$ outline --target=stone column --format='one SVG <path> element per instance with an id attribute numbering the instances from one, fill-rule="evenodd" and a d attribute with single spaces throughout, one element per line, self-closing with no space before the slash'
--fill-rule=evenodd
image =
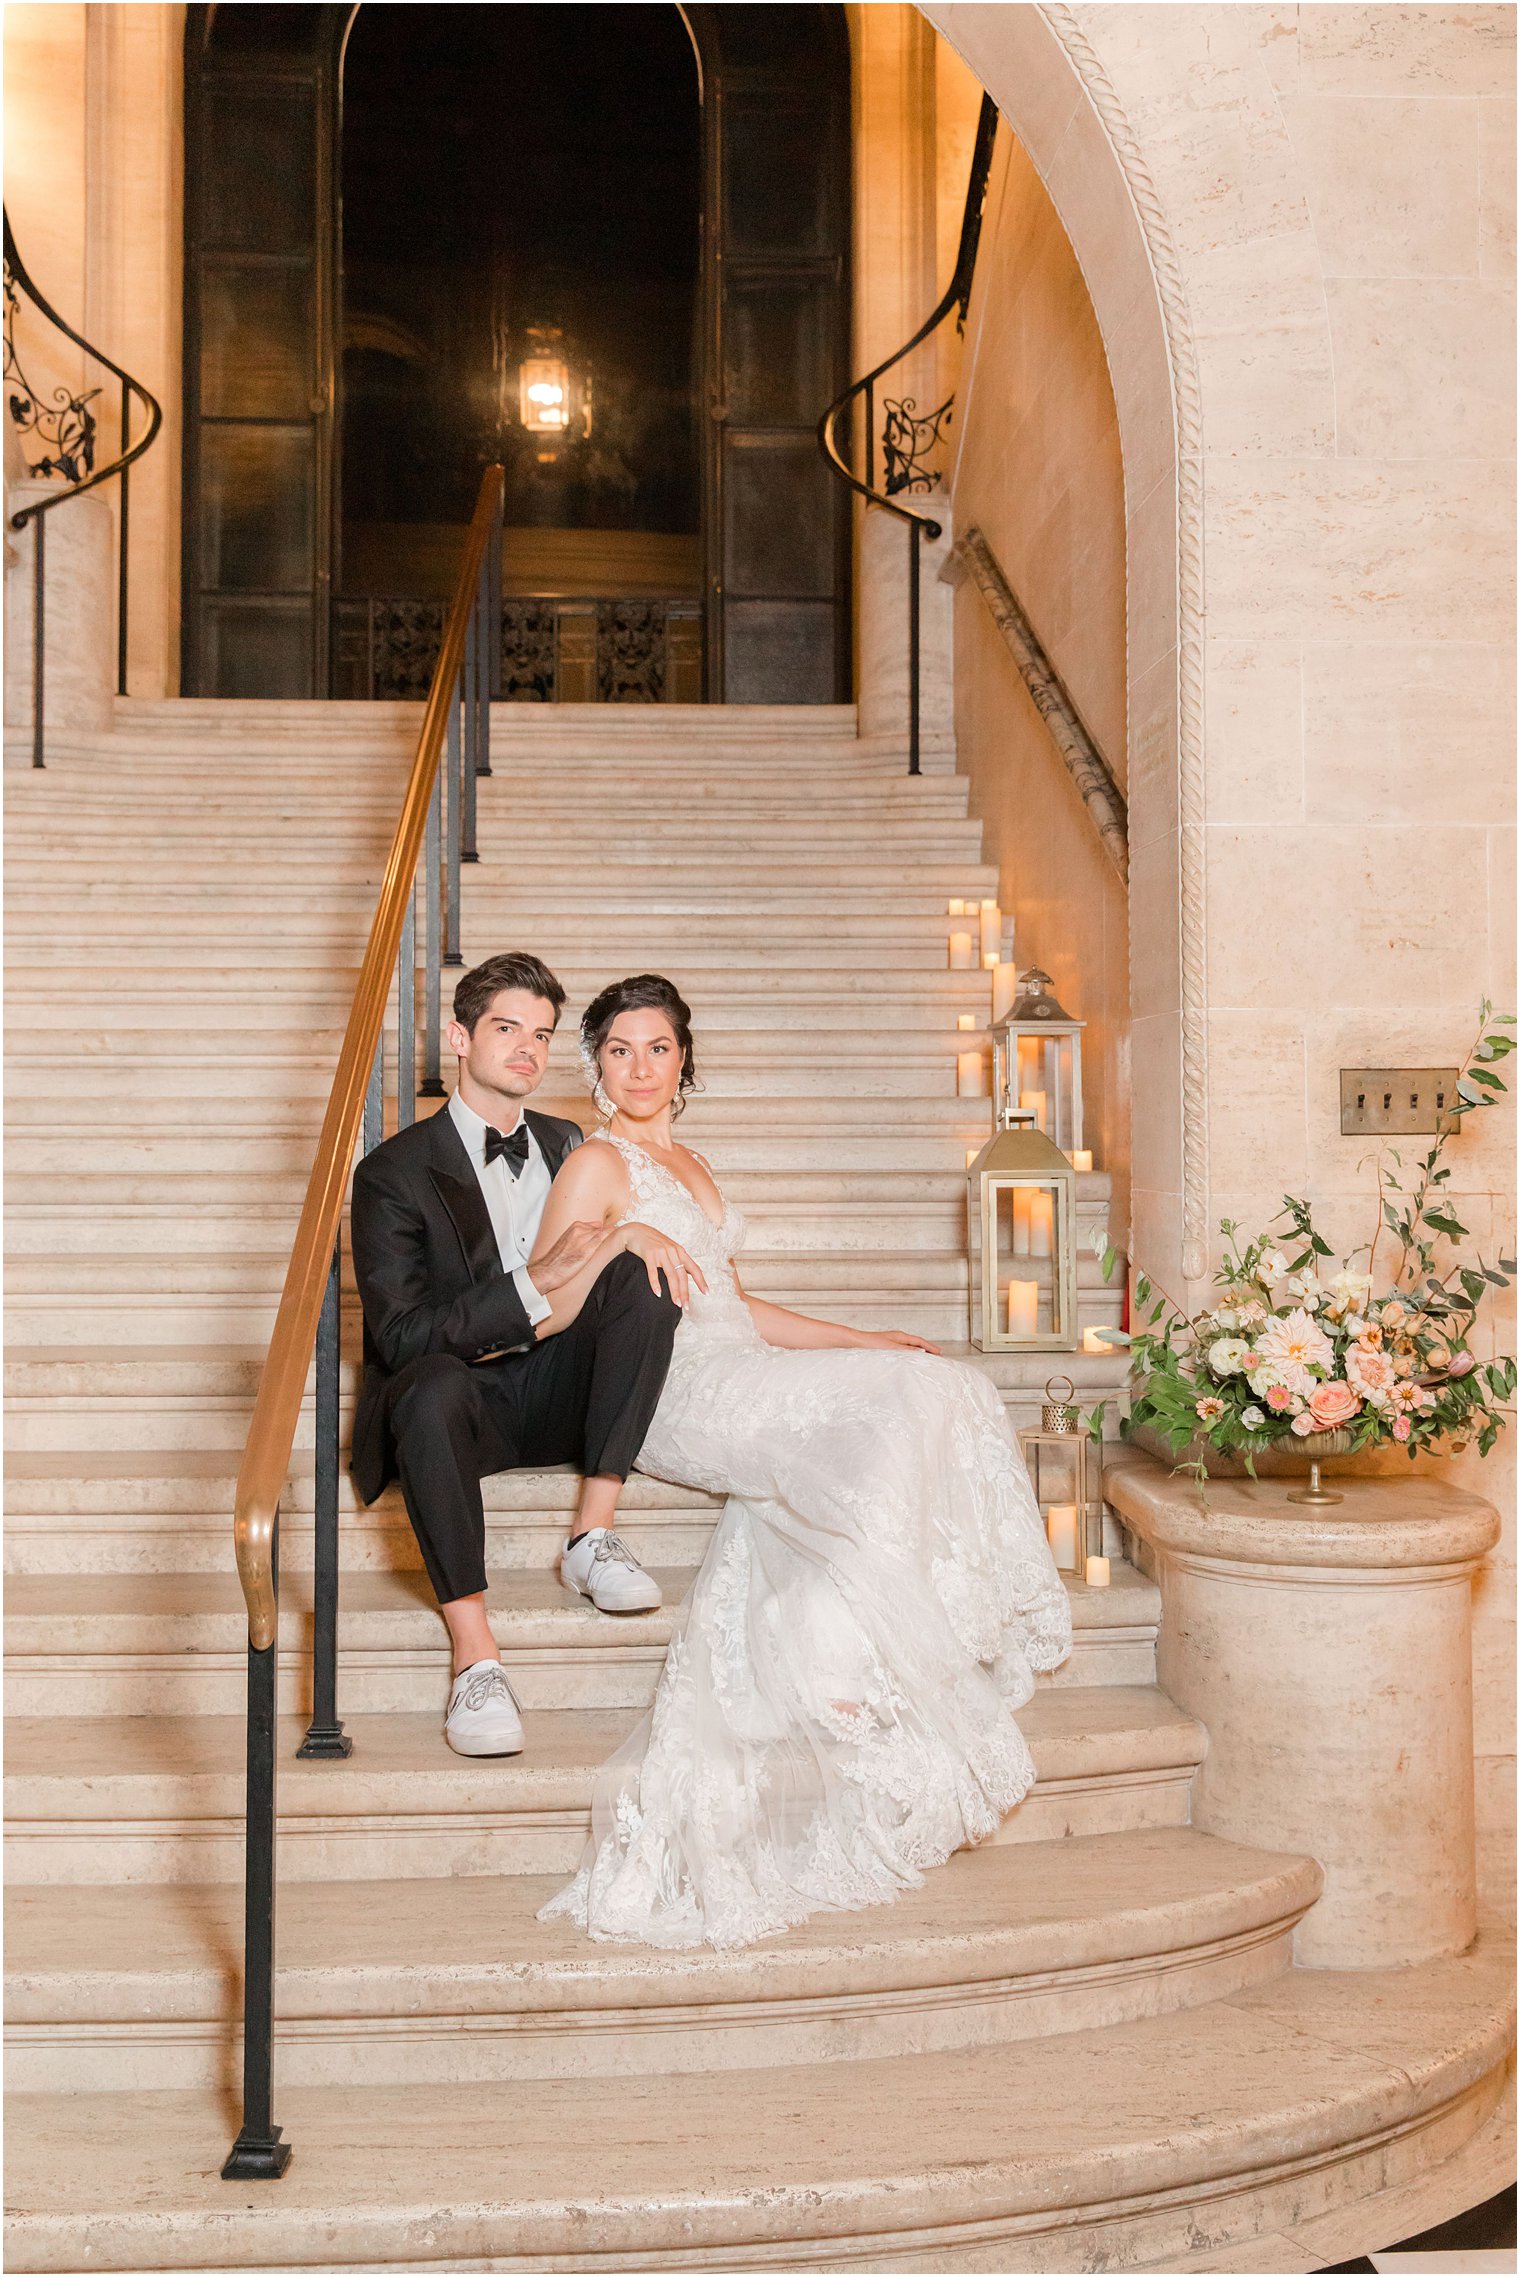
<path id="1" fill-rule="evenodd" d="M 1338 1968 L 1413 1965 L 1464 1950 L 1476 1931 L 1470 1587 L 1475 1566 L 1499 1535 L 1498 1513 L 1482 1498 L 1422 1477 L 1334 1481 L 1345 1500 L 1325 1511 L 1288 1503 L 1289 1481 L 1208 1481 L 1204 1502 L 1190 1479 L 1138 1454 L 1108 1467 L 1104 1496 L 1150 1550 L 1163 1596 L 1157 1675 L 1165 1692 L 1206 1726 L 1210 1746 L 1194 1787 L 1193 1823 L 1225 1839 L 1313 1855 L 1325 1869 L 1325 1891 L 1295 1932 L 1295 1957 L 1303 1965 Z"/>
<path id="2" fill-rule="evenodd" d="M 115 559 L 112 511 L 98 493 L 88 493 L 57 505 L 47 516 L 45 548 L 44 682 L 46 727 L 49 735 L 99 734 L 110 727 L 115 675 Z M 17 532 L 9 528 L 9 516 L 41 496 L 57 495 L 58 484 L 22 480 L 9 487 L 6 500 L 5 635 L 4 710 L 7 764 L 29 764 L 33 701 L 33 616 L 36 519 Z"/>

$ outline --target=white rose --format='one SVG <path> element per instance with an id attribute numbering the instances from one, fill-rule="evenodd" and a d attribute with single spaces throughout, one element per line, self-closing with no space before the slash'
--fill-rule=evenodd
<path id="1" fill-rule="evenodd" d="M 1239 1316 L 1233 1308 L 1226 1307 L 1218 1310 L 1211 1316 L 1215 1326 L 1222 1332 L 1232 1333 L 1240 1327 Z"/>
<path id="2" fill-rule="evenodd" d="M 1241 1418 L 1242 1425 L 1248 1430 L 1255 1431 L 1264 1428 L 1266 1424 L 1266 1416 L 1261 1408 L 1253 1404 L 1242 1411 Z"/>
<path id="3" fill-rule="evenodd" d="M 1237 1337 L 1223 1337 L 1213 1343 L 1208 1350 L 1208 1364 L 1214 1375 L 1222 1377 L 1244 1371 L 1252 1357 L 1251 1347 L 1244 1339 Z"/>

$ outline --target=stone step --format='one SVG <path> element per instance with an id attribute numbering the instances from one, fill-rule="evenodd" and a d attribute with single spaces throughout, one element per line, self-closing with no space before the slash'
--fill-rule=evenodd
<path id="1" fill-rule="evenodd" d="M 6 1595 L 6 1705 L 17 1716 L 238 1715 L 246 1696 L 246 1614 L 235 1574 L 226 1567 L 217 1573 L 23 1575 L 11 1578 Z M 516 1691 L 525 1708 L 643 1708 L 651 1700 L 692 1568 L 656 1569 L 666 1597 L 659 1611 L 613 1618 L 566 1591 L 551 1572 L 507 1571 L 491 1580 L 490 1616 Z M 350 1575 L 341 1591 L 339 1625 L 339 1713 L 437 1713 L 448 1682 L 447 1635 L 421 1572 L 370 1570 Z M 1153 1684 L 1157 1601 L 1152 1583 L 1122 1565 L 1106 1590 L 1069 1578 L 1075 1641 L 1070 1659 L 1045 1684 Z M 279 1663 L 282 1714 L 308 1713 L 310 1694 L 310 1575 L 298 1570 L 283 1576 Z"/>
<path id="2" fill-rule="evenodd" d="M 441 1735 L 442 1690 L 432 1713 L 347 1716 L 354 1752 L 345 1762 L 303 1761 L 295 1753 L 303 1727 L 297 1718 L 282 1728 L 279 1780 L 281 1884 L 566 1873 L 574 1870 L 587 1835 L 596 1770 L 634 1727 L 633 1710 L 527 1711 L 522 1755 L 474 1762 L 452 1755 Z M 214 1715 L 9 1719 L 6 1756 L 7 1878 L 11 1886 L 241 1882 L 246 1731 L 240 1716 Z M 1187 1824 L 1192 1775 L 1207 1746 L 1203 1730 L 1152 1685 L 1043 1688 L 1019 1713 L 1039 1782 L 998 1832 L 997 1844 L 1028 1844 Z"/>
<path id="3" fill-rule="evenodd" d="M 276 2060 L 284 2087 L 406 2083 L 459 2091 L 484 2080 L 601 2079 L 744 2071 L 996 2046 L 1193 2006 L 1268 1982 L 1289 1967 L 1292 1926 L 1317 1896 L 1323 1877 L 1314 1861 L 1235 1846 L 1179 1827 L 969 1851 L 849 1929 L 825 1913 L 787 1936 L 735 1953 L 598 1947 L 566 1925 L 533 1918 L 564 1875 L 520 1875 L 494 1884 L 489 1905 L 467 1877 L 284 1884 L 279 1919 Z M 242 1891 L 225 1885 L 12 1890 L 6 1901 L 8 2093 L 206 2088 L 223 2078 L 227 2054 L 226 1957 L 240 1939 Z"/>
<path id="4" fill-rule="evenodd" d="M 9 2096 L 10 2267 L 35 2271 L 475 2266 L 510 2270 L 1004 2268 L 1202 2271 L 1317 2268 L 1411 2232 L 1411 2186 L 1425 2221 L 1452 2216 L 1502 2185 L 1513 2156 L 1513 2108 L 1505 2089 L 1512 2025 L 1513 1944 L 1487 1935 L 1462 1957 L 1397 1971 L 1287 1971 L 1213 2001 L 1106 2025 L 936 2053 L 858 2058 L 844 2074 L 805 2062 L 747 2072 L 720 2096 L 706 2073 L 542 2080 L 527 2098 L 516 2080 L 477 2083 L 463 2124 L 457 2099 L 403 2085 L 279 2086 L 275 2113 L 296 2153 L 283 2180 L 267 2188 L 230 2186 L 219 2175 L 236 2124 L 230 2025 L 218 2083 L 199 2090 Z"/>

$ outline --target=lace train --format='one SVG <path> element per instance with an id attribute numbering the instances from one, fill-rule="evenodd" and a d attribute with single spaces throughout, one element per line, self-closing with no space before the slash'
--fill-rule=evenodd
<path id="1" fill-rule="evenodd" d="M 640 1150 L 615 1139 L 631 1169 L 635 1214 L 680 1238 L 703 1268 L 710 1294 L 688 1308 L 640 1469 L 729 1497 L 673 1639 L 651 1712 L 598 1774 L 591 1839 L 579 1874 L 542 1911 L 574 1920 L 595 1937 L 670 1946 L 737 1946 L 791 1926 L 816 1910 L 887 1903 L 965 1843 L 987 1836 L 1033 1783 L 1033 1767 L 1013 1712 L 1071 1649 L 1070 1610 L 999 1395 L 978 1370 L 912 1351 L 781 1351 L 760 1340 L 730 1269 L 744 1229 L 731 1204 L 716 1226 L 682 1185 Z"/>

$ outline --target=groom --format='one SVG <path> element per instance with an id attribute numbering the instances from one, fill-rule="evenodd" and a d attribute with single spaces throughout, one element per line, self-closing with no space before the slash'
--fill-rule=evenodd
<path id="1" fill-rule="evenodd" d="M 585 1473 L 578 1514 L 561 1559 L 562 1579 L 605 1613 L 658 1607 L 661 1589 L 604 1522 L 647 1434 L 664 1380 L 693 1262 L 679 1244 L 641 1224 L 622 1228 L 627 1248 L 604 1269 L 574 1320 L 556 1333 L 549 1301 L 605 1239 L 605 1227 L 574 1223 L 527 1272 L 553 1175 L 583 1135 L 575 1124 L 522 1108 L 541 1080 L 566 992 L 538 958 L 514 952 L 492 957 L 459 980 L 447 1040 L 458 1058 L 458 1086 L 446 1107 L 402 1130 L 359 1162 L 352 1187 L 352 1247 L 364 1318 L 364 1375 L 353 1435 L 352 1475 L 367 1504 L 396 1476 L 453 1644 L 454 1679 L 444 1729 L 450 1746 L 468 1756 L 518 1753 L 523 1729 L 485 1610 L 483 1477 L 504 1470 L 572 1462 Z"/>

